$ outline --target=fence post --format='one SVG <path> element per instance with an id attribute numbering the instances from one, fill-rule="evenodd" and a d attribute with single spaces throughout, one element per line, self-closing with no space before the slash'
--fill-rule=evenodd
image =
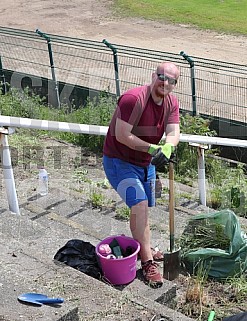
<path id="1" fill-rule="evenodd" d="M 7 91 L 6 84 L 5 75 L 4 75 L 2 63 L 1 56 L 0 57 L 0 79 L 2 79 L 2 94 L 5 94 Z"/>
<path id="2" fill-rule="evenodd" d="M 55 86 L 56 99 L 57 107 L 58 107 L 60 108 L 61 104 L 60 106 L 59 90 L 57 80 L 56 81 L 55 68 L 53 59 L 53 55 L 52 50 L 50 37 L 49 37 L 44 33 L 42 32 L 38 29 L 36 29 L 36 33 L 42 37 L 47 41 L 48 51 L 49 55 L 50 63 L 52 78 L 53 82 Z"/>
<path id="3" fill-rule="evenodd" d="M 194 64 L 194 60 L 190 57 L 183 51 L 181 51 L 180 54 L 185 60 L 189 62 L 190 66 L 191 76 L 191 82 L 192 100 L 192 115 L 195 116 L 197 115 L 196 103 L 196 99 L 195 82 Z"/>
<path id="4" fill-rule="evenodd" d="M 3 171 L 4 181 L 5 181 L 6 191 L 9 207 L 10 212 L 14 214 L 20 215 L 19 205 L 18 202 L 15 184 L 14 176 L 12 166 L 10 153 L 10 149 L 8 143 L 7 135 L 11 133 L 11 129 L 2 127 L 1 129 L 0 127 L 0 139 L 1 159 Z"/>
<path id="5" fill-rule="evenodd" d="M 204 151 L 209 148 L 208 147 L 207 145 L 204 145 L 196 143 L 189 143 L 189 145 L 197 148 L 198 158 L 197 156 L 198 168 L 198 183 L 199 195 L 200 203 L 205 206 L 206 206 L 207 201 L 206 200 L 206 183 L 205 166 L 205 162 Z"/>
<path id="6" fill-rule="evenodd" d="M 120 92 L 119 79 L 118 62 L 117 53 L 117 49 L 105 39 L 102 42 L 108 47 L 112 50 L 113 54 L 114 64 L 115 75 L 116 89 L 116 93 L 117 97 L 120 97 Z"/>

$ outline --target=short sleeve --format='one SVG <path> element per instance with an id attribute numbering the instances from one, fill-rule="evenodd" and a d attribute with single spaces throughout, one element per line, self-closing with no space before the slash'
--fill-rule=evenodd
<path id="1" fill-rule="evenodd" d="M 132 125 L 137 124 L 141 116 L 141 105 L 139 100 L 136 96 L 129 94 L 125 94 L 119 98 L 118 104 L 117 117 L 126 122 L 127 122 Z"/>

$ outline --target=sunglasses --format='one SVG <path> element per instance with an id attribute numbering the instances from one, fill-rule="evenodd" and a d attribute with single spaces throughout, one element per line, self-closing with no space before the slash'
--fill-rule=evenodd
<path id="1" fill-rule="evenodd" d="M 157 72 L 158 79 L 161 81 L 166 81 L 167 79 L 168 83 L 168 84 L 172 85 L 176 85 L 177 83 L 177 79 L 171 78 L 167 76 L 164 74 L 158 74 Z"/>

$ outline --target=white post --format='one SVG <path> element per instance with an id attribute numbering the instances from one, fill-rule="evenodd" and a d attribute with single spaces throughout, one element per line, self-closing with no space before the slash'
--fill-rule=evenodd
<path id="1" fill-rule="evenodd" d="M 10 212 L 14 214 L 20 215 L 20 213 L 17 196 L 12 166 L 11 161 L 10 151 L 6 132 L 8 133 L 8 129 L 0 129 L 0 140 L 1 158 L 3 173 L 6 189 L 7 196 L 9 207 Z"/>
<path id="2" fill-rule="evenodd" d="M 206 182 L 205 169 L 205 165 L 204 150 L 209 148 L 207 147 L 209 146 L 199 144 L 197 143 L 191 143 L 188 145 L 192 146 L 197 147 L 198 157 L 198 181 L 199 197 L 200 203 L 205 206 L 206 206 Z"/>
<path id="3" fill-rule="evenodd" d="M 206 185 L 205 170 L 205 166 L 204 151 L 205 147 L 199 146 L 198 147 L 198 179 L 199 193 L 200 203 L 205 206 L 206 206 Z"/>

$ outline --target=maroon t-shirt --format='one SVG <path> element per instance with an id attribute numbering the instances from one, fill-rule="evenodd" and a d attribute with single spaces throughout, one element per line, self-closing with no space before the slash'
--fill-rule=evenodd
<path id="1" fill-rule="evenodd" d="M 135 150 L 130 148 L 116 140 L 115 131 L 116 119 L 118 118 L 133 125 L 132 133 L 144 141 L 149 143 L 158 144 L 165 131 L 167 124 L 179 123 L 179 105 L 176 97 L 170 94 L 166 96 L 162 105 L 158 105 L 154 102 L 150 93 L 150 86 L 145 86 L 137 87 L 129 90 L 120 97 L 118 101 L 118 105 L 112 118 L 105 140 L 103 151 L 104 155 L 114 158 L 118 158 L 136 165 L 144 167 L 150 163 L 151 157 L 148 153 Z"/>

